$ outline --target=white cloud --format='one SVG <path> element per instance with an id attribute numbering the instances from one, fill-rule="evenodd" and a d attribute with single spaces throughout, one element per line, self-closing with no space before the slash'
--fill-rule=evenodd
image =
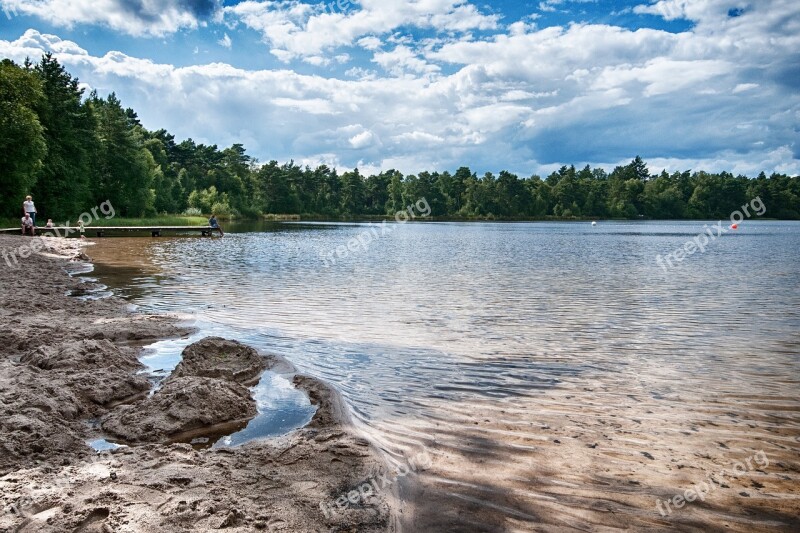
<path id="1" fill-rule="evenodd" d="M 544 0 L 539 2 L 538 9 L 543 12 L 555 12 L 558 8 L 570 3 L 595 3 L 599 0 Z"/>
<path id="2" fill-rule="evenodd" d="M 547 0 L 539 3 L 538 10 L 545 12 L 553 12 L 557 9 L 555 6 L 561 3 L 561 0 Z"/>
<path id="3" fill-rule="evenodd" d="M 29 28 L 20 38 L 13 42 L 13 49 L 28 50 L 32 53 L 34 58 L 41 55 L 42 51 L 51 51 L 56 54 L 64 54 L 72 56 L 88 56 L 88 52 L 72 41 L 63 40 L 57 36 L 48 34 L 43 34 Z"/>
<path id="4" fill-rule="evenodd" d="M 275 97 L 271 103 L 275 106 L 280 107 L 284 107 L 293 111 L 302 112 L 313 115 L 334 115 L 339 113 L 331 103 L 327 100 L 319 98 L 308 99 L 304 99 L 281 97 Z"/>
<path id="5" fill-rule="evenodd" d="M 374 36 L 369 36 L 359 39 L 357 42 L 358 45 L 366 50 L 373 51 L 379 49 L 382 45 L 382 41 L 378 38 Z"/>
<path id="6" fill-rule="evenodd" d="M 330 60 L 324 56 L 318 55 L 308 56 L 303 58 L 303 62 L 316 66 L 325 66 L 330 64 Z"/>
<path id="7" fill-rule="evenodd" d="M 352 147 L 356 149 L 362 149 L 368 147 L 372 145 L 376 142 L 376 137 L 374 133 L 368 130 L 366 130 L 350 138 L 349 142 Z"/>
<path id="8" fill-rule="evenodd" d="M 309 29 L 310 20 L 336 16 L 343 26 L 352 28 L 360 13 L 318 15 L 307 5 L 289 1 L 268 25 L 277 31 L 276 20 L 294 20 L 281 47 L 272 44 L 272 53 L 288 62 L 296 58 L 329 68 L 325 75 L 303 75 L 289 69 L 247 70 L 220 63 L 179 67 L 113 52 L 96 57 L 74 42 L 30 30 L 15 41 L 0 41 L 0 55 L 22 60 L 52 49 L 69 70 L 102 93 L 114 90 L 150 129 L 166 128 L 180 138 L 219 144 L 245 141 L 250 153 L 262 160 L 326 161 L 344 167 L 397 168 L 407 173 L 428 169 L 454 169 L 465 163 L 480 172 L 505 168 L 525 176 L 569 163 L 613 165 L 639 154 L 654 168 L 726 170 L 751 174 L 760 170 L 800 173 L 800 152 L 796 132 L 800 116 L 796 50 L 800 49 L 800 14 L 791 2 L 772 0 L 731 16 L 714 2 L 703 3 L 707 9 L 687 12 L 698 20 L 690 30 L 677 33 L 644 28 L 636 31 L 602 24 L 573 24 L 563 27 L 508 26 L 478 40 L 459 32 L 422 39 L 372 29 L 320 35 L 314 44 L 294 42 Z M 443 0 L 423 0 L 428 11 L 453 12 L 454 3 Z M 338 36 L 360 49 L 334 51 Z M 266 14 L 262 3 L 244 2 L 256 17 Z M 363 60 L 364 50 L 371 51 L 373 70 Z M 345 63 L 343 80 L 331 77 Z M 378 16 L 371 10 L 360 17 Z"/>
<path id="9" fill-rule="evenodd" d="M 703 170 L 710 172 L 719 172 L 726 171 L 736 175 L 742 175 L 754 177 L 760 172 L 765 171 L 768 175 L 774 172 L 795 175 L 800 174 L 800 166 L 790 146 L 779 146 L 773 150 L 758 152 L 755 158 L 742 159 L 740 155 L 731 150 L 725 150 L 720 152 L 713 157 L 705 158 L 652 158 L 647 161 L 652 174 L 666 169 L 667 172 L 684 171 L 688 169 Z M 612 168 L 617 165 L 630 163 L 629 159 L 606 165 L 607 168 Z"/>
<path id="10" fill-rule="evenodd" d="M 516 35 L 500 35 L 489 41 L 462 42 L 447 44 L 428 55 L 429 59 L 456 64 L 484 67 L 489 76 L 505 79 L 516 79 L 554 87 L 559 86 L 566 77 L 581 69 L 590 71 L 608 66 L 637 64 L 666 55 L 674 48 L 680 37 L 670 33 L 647 29 L 641 29 L 635 32 L 612 26 L 575 24 L 568 28 L 550 27 L 537 31 Z"/>
<path id="11" fill-rule="evenodd" d="M 223 38 L 217 41 L 219 45 L 225 48 L 230 49 L 232 48 L 232 41 L 230 37 L 229 37 L 227 33 L 225 33 Z"/>
<path id="12" fill-rule="evenodd" d="M 362 68 L 363 67 L 354 67 L 345 71 L 345 76 L 352 78 L 356 78 L 363 81 L 368 80 L 373 80 L 377 78 L 377 74 L 375 71 Z"/>
<path id="13" fill-rule="evenodd" d="M 324 4 L 312 5 L 295 1 L 281 2 L 247 0 L 236 5 L 223 8 L 225 19 L 234 23 L 240 22 L 262 34 L 264 41 L 270 45 L 272 53 L 281 60 L 288 61 L 296 57 L 315 56 L 338 47 L 351 46 L 356 43 L 365 48 L 376 49 L 380 45 L 375 36 L 391 32 L 398 28 L 406 25 L 446 32 L 463 32 L 473 29 L 495 29 L 498 25 L 498 17 L 494 15 L 483 15 L 475 6 L 462 0 L 419 0 L 412 2 L 405 0 L 361 0 L 360 9 L 345 13 L 325 9 Z"/>
<path id="14" fill-rule="evenodd" d="M 705 83 L 717 77 L 732 71 L 734 66 L 724 61 L 714 60 L 677 61 L 663 58 L 658 58 L 650 61 L 641 66 L 633 67 L 626 65 L 607 67 L 595 73 L 595 80 L 591 86 L 592 89 L 601 90 L 627 86 L 631 83 L 644 86 L 640 94 L 646 97 L 694 88 L 702 91 Z"/>
<path id="15" fill-rule="evenodd" d="M 431 143 L 440 144 L 446 141 L 440 136 L 421 131 L 413 131 L 411 132 L 405 132 L 394 137 L 393 140 L 404 145 L 408 143 L 423 144 L 433 144 Z"/>
<path id="16" fill-rule="evenodd" d="M 396 47 L 393 51 L 375 53 L 373 61 L 382 67 L 388 72 L 394 76 L 402 76 L 408 73 L 415 74 L 431 74 L 439 71 L 440 67 L 430 64 L 426 61 L 418 56 L 415 51 L 406 46 L 401 45 Z"/>
<path id="17" fill-rule="evenodd" d="M 734 87 L 733 92 L 735 94 L 747 91 L 758 88 L 760 84 L 754 83 L 740 83 Z"/>
<path id="18" fill-rule="evenodd" d="M 696 21 L 706 21 L 727 14 L 730 9 L 743 9 L 747 7 L 747 2 L 726 0 L 657 0 L 649 4 L 644 4 L 633 7 L 633 12 L 637 14 L 649 14 L 659 16 L 667 20 L 685 19 Z"/>
<path id="19" fill-rule="evenodd" d="M 212 15 L 218 7 L 218 0 L 141 0 L 134 2 L 123 0 L 0 0 L 0 7 L 15 13 L 35 16 L 56 26 L 71 28 L 77 25 L 100 25 L 135 36 L 160 36 L 178 31 L 183 28 L 196 28 Z"/>

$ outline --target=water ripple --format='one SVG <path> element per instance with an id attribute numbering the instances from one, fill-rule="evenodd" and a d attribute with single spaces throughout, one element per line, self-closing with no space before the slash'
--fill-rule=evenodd
<path id="1" fill-rule="evenodd" d="M 319 258 L 364 231 L 364 225 L 287 225 L 278 231 L 229 234 L 223 239 L 102 240 L 94 252 L 100 278 L 149 312 L 187 312 L 214 331 L 288 358 L 301 370 L 335 384 L 349 404 L 356 424 L 397 463 L 425 449 L 433 458 L 431 469 L 401 483 L 407 503 L 424 487 L 426 500 L 446 513 L 417 509 L 415 528 L 494 531 L 562 528 L 652 528 L 662 518 L 654 512 L 654 495 L 664 496 L 703 478 L 701 474 L 763 448 L 777 461 L 797 457 L 800 425 L 800 224 L 753 222 L 664 272 L 655 259 L 676 250 L 704 228 L 702 223 L 603 223 L 593 229 L 584 224 L 425 224 L 397 226 L 390 235 L 326 267 Z M 710 522 L 723 520 L 723 508 L 747 514 L 747 505 L 720 502 L 723 506 L 693 506 L 691 517 Z M 783 491 L 776 476 L 759 481 L 775 493 Z M 740 516 L 731 530 L 759 529 Z"/>

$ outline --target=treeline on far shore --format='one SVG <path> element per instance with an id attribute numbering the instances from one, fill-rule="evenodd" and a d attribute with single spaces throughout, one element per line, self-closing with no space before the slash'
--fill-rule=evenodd
<path id="1" fill-rule="evenodd" d="M 48 53 L 39 62 L 20 65 L 6 59 L 0 62 L 0 180 L 0 217 L 20 217 L 23 198 L 32 193 L 41 218 L 67 219 L 109 200 L 120 217 L 138 217 L 177 213 L 231 215 L 256 218 L 266 213 L 335 218 L 351 218 L 391 215 L 424 198 L 436 218 L 517 219 L 592 217 L 602 218 L 713 219 L 726 217 L 752 199 L 760 196 L 769 218 L 800 219 L 800 176 L 760 173 L 757 177 L 697 171 L 652 174 L 639 156 L 609 173 L 601 168 L 565 166 L 546 177 L 521 177 L 506 171 L 479 176 L 466 166 L 451 172 L 423 172 L 407 176 L 394 169 L 365 177 L 357 169 L 340 173 L 324 165 L 314 168 L 274 161 L 263 164 L 248 156 L 241 143 L 222 149 L 185 140 L 179 143 L 166 130 L 150 131 L 143 127 L 134 110 L 124 107 L 114 93 L 103 99 L 94 92 L 86 96 L 76 80 Z"/>

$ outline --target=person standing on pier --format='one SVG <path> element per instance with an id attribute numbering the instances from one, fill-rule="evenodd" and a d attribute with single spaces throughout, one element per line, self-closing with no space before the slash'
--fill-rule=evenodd
<path id="1" fill-rule="evenodd" d="M 33 226 L 37 225 L 36 224 L 36 215 L 37 211 L 34 203 L 32 199 L 32 196 L 28 195 L 23 203 L 23 214 L 28 214 L 33 222 Z"/>

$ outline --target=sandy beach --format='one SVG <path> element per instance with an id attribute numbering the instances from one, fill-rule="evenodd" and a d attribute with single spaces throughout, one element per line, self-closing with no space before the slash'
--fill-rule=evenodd
<path id="1" fill-rule="evenodd" d="M 800 0 L 485 0 L 192 0 L 0 0 L 0 533 L 179 533 L 184 532 L 407 533 L 800 533 Z"/>
<path id="2" fill-rule="evenodd" d="M 6 265 L 0 283 L 2 317 L 0 379 L 0 531 L 171 532 L 182 530 L 271 531 L 394 531 L 390 491 L 368 490 L 368 482 L 387 474 L 384 464 L 367 441 L 354 434 L 342 401 L 334 390 L 318 380 L 296 374 L 294 384 L 308 394 L 317 411 L 309 425 L 280 438 L 254 441 L 238 447 L 198 449 L 182 441 L 194 431 L 245 422 L 255 415 L 255 404 L 248 391 L 263 370 L 277 364 L 289 364 L 228 339 L 206 339 L 187 348 L 182 362 L 151 396 L 152 383 L 141 374 L 138 358 L 142 346 L 162 338 L 186 336 L 190 331 L 170 316 L 150 316 L 130 313 L 121 299 L 84 300 L 71 296 L 91 289 L 77 277 L 69 277 L 64 269 L 88 258 L 80 240 L 51 240 L 51 246 Z M 87 443 L 102 436 L 111 436 L 130 445 L 97 453 Z M 5 258 L 31 240 L 0 236 L 0 252 Z"/>

